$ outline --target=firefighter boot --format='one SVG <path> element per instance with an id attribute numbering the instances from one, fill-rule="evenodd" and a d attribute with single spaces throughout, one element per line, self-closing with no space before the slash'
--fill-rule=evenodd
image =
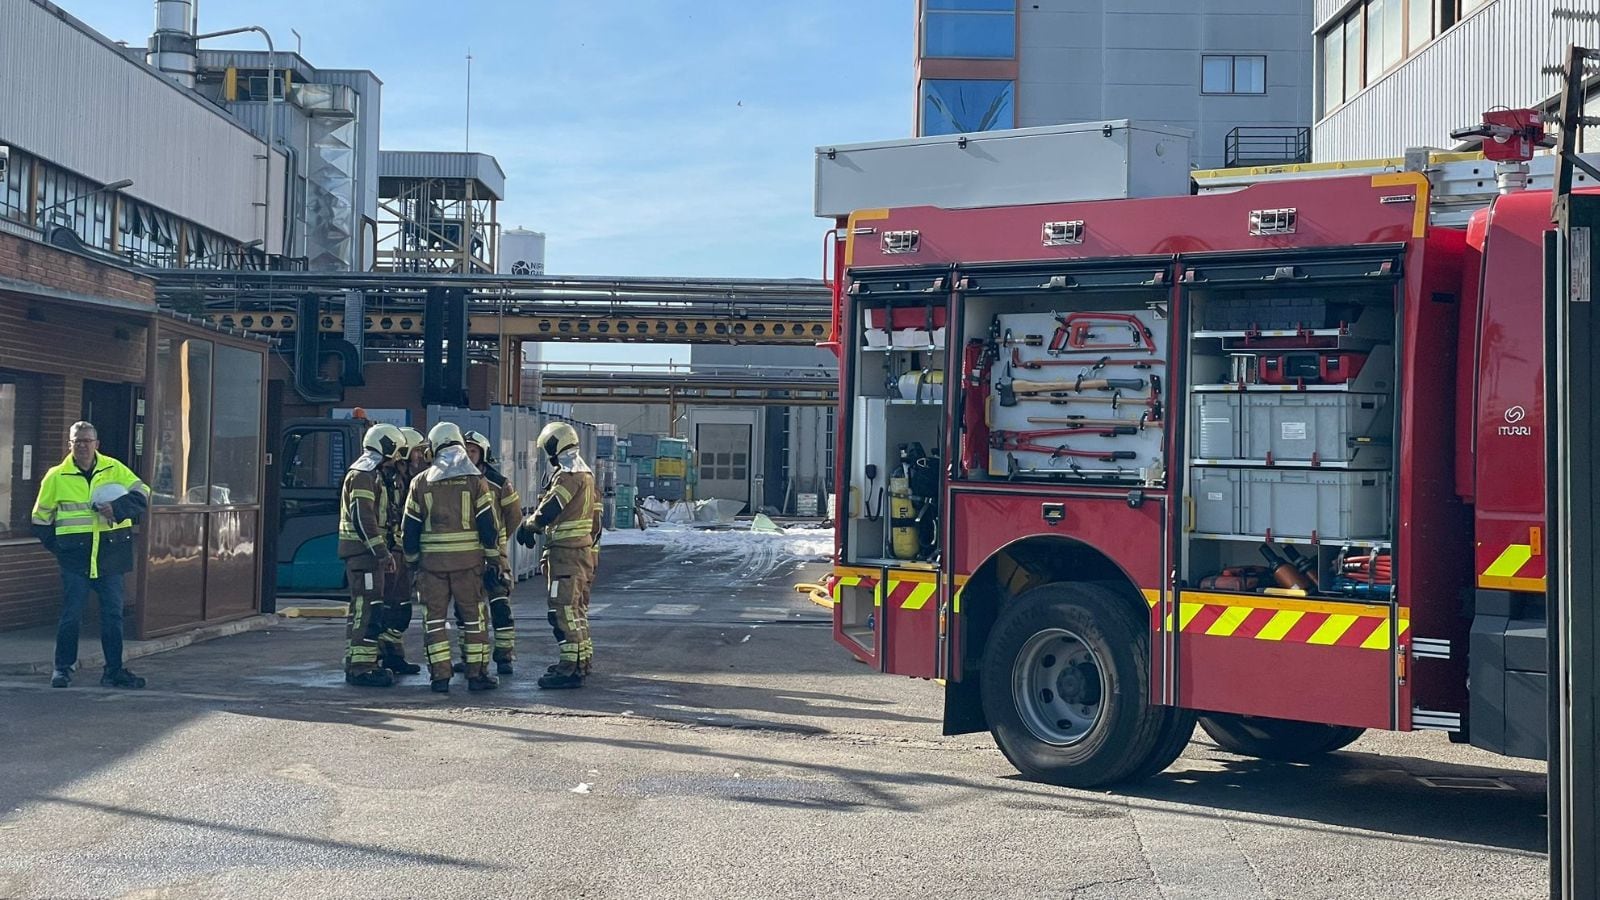
<path id="1" fill-rule="evenodd" d="M 584 676 L 576 671 L 561 671 L 559 667 L 556 671 L 550 672 L 538 679 L 537 686 L 542 689 L 569 689 L 578 688 L 583 685 Z"/>
<path id="2" fill-rule="evenodd" d="M 394 685 L 394 674 L 386 668 L 377 668 L 368 671 L 346 675 L 346 683 L 353 686 L 368 687 L 388 687 Z"/>
<path id="3" fill-rule="evenodd" d="M 449 693 L 450 689 L 450 679 L 433 679 L 431 683 L 431 691 L 438 693 Z"/>
<path id="4" fill-rule="evenodd" d="M 498 680 L 491 676 L 485 674 L 481 676 L 468 679 L 468 690 L 474 692 L 492 690 L 496 689 L 499 685 Z"/>
<path id="5" fill-rule="evenodd" d="M 147 681 L 142 677 L 136 675 L 126 668 L 113 669 L 106 669 L 99 683 L 104 686 L 134 689 L 140 689 L 145 687 Z"/>
<path id="6" fill-rule="evenodd" d="M 398 676 L 419 674 L 421 670 L 420 665 L 408 662 L 402 653 L 390 652 L 380 657 L 380 667 L 389 670 Z"/>

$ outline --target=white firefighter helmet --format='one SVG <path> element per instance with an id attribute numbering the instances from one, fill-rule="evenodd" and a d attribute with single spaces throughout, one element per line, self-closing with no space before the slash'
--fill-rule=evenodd
<path id="1" fill-rule="evenodd" d="M 444 449 L 452 445 L 462 445 L 464 441 L 461 429 L 455 424 L 447 421 L 435 424 L 428 433 L 427 439 L 435 456 Z"/>
<path id="2" fill-rule="evenodd" d="M 483 464 L 494 464 L 496 461 L 490 440 L 480 432 L 473 430 L 464 432 L 464 440 L 468 444 L 477 446 L 481 452 L 481 460 Z"/>
<path id="3" fill-rule="evenodd" d="M 402 426 L 399 430 L 406 439 L 406 449 L 408 453 L 420 449 L 426 451 L 429 445 L 426 437 L 418 430 L 409 426 Z"/>
<path id="4" fill-rule="evenodd" d="M 575 448 L 579 445 L 579 438 L 575 429 L 568 422 L 554 421 L 546 425 L 542 430 L 537 440 L 538 446 L 542 448 L 550 459 L 554 459 L 567 450 Z"/>
<path id="5" fill-rule="evenodd" d="M 407 443 L 399 428 L 386 422 L 372 425 L 366 432 L 363 443 L 364 449 L 377 452 L 386 460 L 404 459 L 407 451 Z"/>

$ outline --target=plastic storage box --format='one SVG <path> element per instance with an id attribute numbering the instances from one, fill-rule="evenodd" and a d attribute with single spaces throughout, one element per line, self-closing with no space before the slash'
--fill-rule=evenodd
<path id="1" fill-rule="evenodd" d="M 629 458 L 653 458 L 657 455 L 656 450 L 657 439 L 655 435 L 635 433 L 629 435 L 628 440 L 629 446 L 627 451 Z"/>
<path id="2" fill-rule="evenodd" d="M 686 462 L 681 459 L 661 457 L 655 460 L 655 474 L 660 477 L 684 478 L 686 474 Z"/>
<path id="3" fill-rule="evenodd" d="M 1196 469 L 1193 476 L 1194 532 L 1204 534 L 1316 539 L 1332 542 L 1343 540 L 1387 540 L 1390 536 L 1392 501 L 1392 477 L 1386 472 L 1323 470 L 1264 469 Z"/>
<path id="4" fill-rule="evenodd" d="M 658 499 L 669 501 L 677 501 L 685 498 L 685 480 L 681 477 L 673 478 L 656 478 L 656 495 Z"/>
<path id="5" fill-rule="evenodd" d="M 656 460 L 652 458 L 641 458 L 633 461 L 638 476 L 654 476 L 656 473 Z"/>
<path id="6" fill-rule="evenodd" d="M 1203 330 L 1239 331 L 1252 329 L 1267 330 L 1286 330 L 1302 328 L 1321 329 L 1332 328 L 1350 320 L 1355 309 L 1352 304 L 1331 302 L 1321 298 L 1299 297 L 1279 297 L 1249 295 L 1241 297 L 1220 297 L 1212 299 L 1205 305 L 1201 315 Z"/>
<path id="7" fill-rule="evenodd" d="M 614 436 L 600 434 L 596 436 L 596 457 L 602 459 L 608 459 L 614 457 L 616 440 Z"/>
<path id="8" fill-rule="evenodd" d="M 636 478 L 636 484 L 637 496 L 642 497 L 656 496 L 656 486 L 655 477 L 641 474 Z"/>
<path id="9" fill-rule="evenodd" d="M 1278 392 L 1194 394 L 1195 458 L 1210 460 L 1252 460 L 1284 465 L 1340 464 L 1359 469 L 1387 469 L 1392 463 L 1392 416 L 1387 395 L 1369 394 Z"/>
<path id="10" fill-rule="evenodd" d="M 636 463 L 628 462 L 616 462 L 616 482 L 619 487 L 624 486 L 630 486 L 635 484 L 638 473 Z"/>
<path id="11" fill-rule="evenodd" d="M 669 438 L 659 438 L 656 443 L 656 458 L 661 459 L 686 460 L 688 456 L 689 445 L 687 439 Z"/>

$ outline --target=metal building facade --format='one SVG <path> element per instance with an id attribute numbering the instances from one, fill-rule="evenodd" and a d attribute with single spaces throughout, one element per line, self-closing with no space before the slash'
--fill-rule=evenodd
<path id="1" fill-rule="evenodd" d="M 1202 167 L 1224 166 L 1226 137 L 1235 127 L 1287 129 L 1309 126 L 1313 115 L 1313 73 L 1308 34 L 1312 27 L 1310 0 L 1066 0 L 1049 3 L 1017 3 L 1015 128 L 1112 119 L 1133 118 L 1191 130 L 1193 162 Z M 1203 56 L 1265 57 L 1265 90 L 1261 93 L 1205 93 L 1202 84 Z M 933 61 L 922 59 L 922 77 L 951 77 L 934 74 Z M 941 69 L 977 63 L 943 59 Z"/>
<path id="2" fill-rule="evenodd" d="M 198 96 L 185 91 L 57 7 L 42 0 L 8 0 L 0 5 L 0 83 L 5 89 L 0 108 L 0 141 L 100 183 L 134 179 L 126 194 L 244 243 L 263 237 L 261 202 L 268 182 L 262 169 L 264 143 Z M 277 154 L 270 208 L 282 210 L 282 157 Z M 277 236 L 271 237 L 268 247 L 276 251 Z"/>
<path id="3" fill-rule="evenodd" d="M 1549 103 L 1560 93 L 1559 77 L 1549 70 L 1563 62 L 1569 43 L 1600 47 L 1600 22 L 1591 20 L 1600 12 L 1600 0 L 1493 0 L 1472 11 L 1397 67 L 1333 110 L 1321 109 L 1313 131 L 1313 153 L 1318 161 L 1396 156 L 1409 147 L 1453 148 L 1450 131 L 1478 123 L 1483 112 L 1495 106 L 1538 107 Z M 1350 0 L 1316 0 L 1317 35 L 1359 5 Z M 1317 42 L 1318 97 L 1323 97 L 1323 50 L 1320 38 Z"/>

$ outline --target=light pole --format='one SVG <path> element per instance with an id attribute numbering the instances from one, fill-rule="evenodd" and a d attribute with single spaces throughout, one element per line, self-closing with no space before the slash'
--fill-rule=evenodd
<path id="1" fill-rule="evenodd" d="M 103 186 L 41 208 L 35 214 L 35 223 L 43 224 L 45 214 L 51 210 L 71 204 L 99 193 L 120 191 L 135 184 L 132 179 L 122 179 Z"/>
<path id="2" fill-rule="evenodd" d="M 269 32 L 261 26 L 252 25 L 195 35 L 196 44 L 202 40 L 249 32 L 259 33 L 265 40 L 268 48 L 268 84 L 266 138 L 267 150 L 265 164 L 265 188 L 263 202 L 263 255 L 268 254 L 271 228 L 270 202 L 272 183 L 272 165 L 276 133 L 274 108 L 277 92 L 274 42 Z"/>

